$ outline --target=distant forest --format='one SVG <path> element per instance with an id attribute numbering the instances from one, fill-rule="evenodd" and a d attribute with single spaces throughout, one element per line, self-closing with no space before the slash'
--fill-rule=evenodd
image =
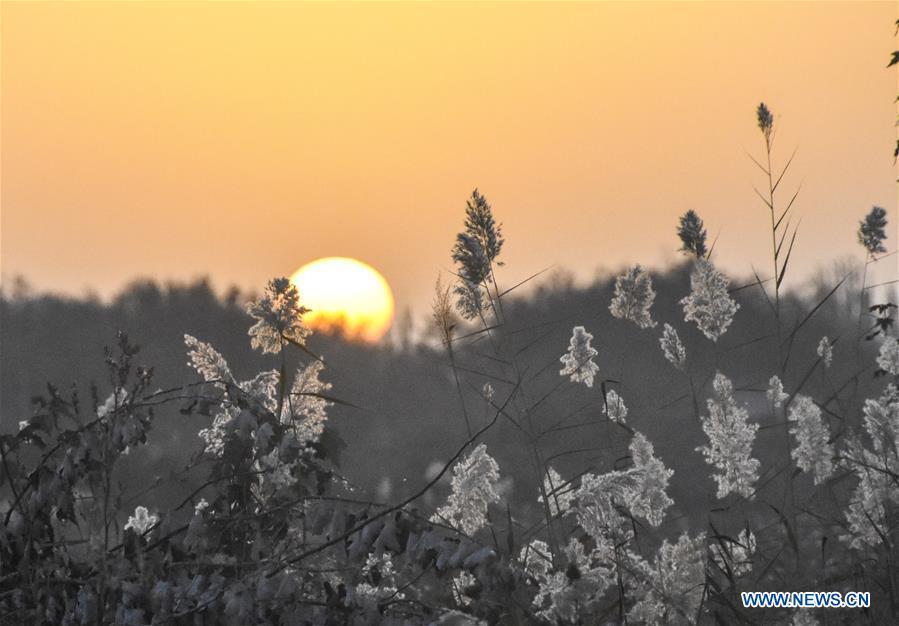
<path id="1" fill-rule="evenodd" d="M 31 294 L 22 287 L 0 299 L 0 413 L 5 433 L 31 414 L 31 398 L 46 392 L 48 383 L 67 393 L 74 384 L 85 403 L 91 402 L 92 384 L 100 401 L 110 393 L 102 347 L 113 344 L 116 330 L 124 330 L 141 349 L 137 361 L 154 369 L 154 387 L 165 388 L 197 377 L 188 365 L 183 338 L 186 332 L 217 347 L 229 360 L 238 377 L 248 377 L 271 363 L 249 347 L 244 302 L 251 296 L 234 289 L 219 297 L 205 279 L 186 285 L 160 285 L 149 281 L 132 284 L 110 302 Z M 436 339 L 415 342 L 394 333 L 393 340 L 377 347 L 348 342 L 332 335 L 314 334 L 307 345 L 328 364 L 322 378 L 333 384 L 332 394 L 346 403 L 331 407 L 326 441 L 337 453 L 341 470 L 353 486 L 370 498 L 389 500 L 408 494 L 456 448 L 459 431 L 459 398 L 446 354 Z M 655 442 L 656 452 L 675 472 L 671 490 L 681 514 L 701 509 L 712 483 L 701 455 L 694 452 L 703 439 L 689 398 L 683 394 L 683 376 L 664 359 L 655 336 L 608 314 L 615 278 L 603 278 L 586 287 L 576 287 L 570 277 L 562 272 L 544 279 L 505 302 L 507 324 L 494 332 L 528 356 L 534 388 L 551 388 L 559 383 L 559 360 L 575 323 L 584 324 L 593 335 L 602 376 L 623 383 L 615 386 L 630 408 L 628 422 Z M 876 342 L 869 342 L 860 361 L 873 365 L 856 379 L 853 338 L 858 326 L 858 286 L 847 281 L 826 300 L 835 282 L 822 276 L 804 297 L 789 295 L 781 305 L 796 325 L 820 302 L 825 301 L 796 335 L 784 384 L 821 397 L 830 395 L 834 384 L 844 396 L 866 397 L 872 394 Z M 695 381 L 697 396 L 707 397 L 715 370 L 726 371 L 762 423 L 769 417 L 764 393 L 771 372 L 778 370 L 777 357 L 770 352 L 771 311 L 755 279 L 732 280 L 731 294 L 741 307 L 733 327 L 716 347 L 691 325 L 677 324 L 695 371 L 705 372 L 705 378 Z M 547 455 L 558 468 L 580 468 L 618 448 L 626 453 L 627 435 L 610 426 L 599 395 L 578 385 L 541 403 L 535 416 L 549 436 Z M 126 464 L 141 482 L 151 476 L 163 482 L 184 468 L 199 448 L 198 430 L 209 426 L 209 416 L 181 414 L 167 406 L 156 414 L 153 437 L 157 445 L 140 448 Z M 483 355 L 478 341 L 456 348 L 456 366 L 467 375 L 462 390 L 468 412 L 477 420 L 489 414 L 480 389 L 487 381 L 500 391 L 508 383 L 483 375 Z M 651 278 L 657 294 L 653 312 L 657 320 L 678 322 L 683 316 L 678 300 L 690 290 L 688 262 Z M 519 465 L 520 444 L 502 423 L 484 439 L 502 467 Z M 519 472 L 519 484 L 506 486 L 521 506 L 534 506 L 537 479 Z M 835 359 L 831 369 L 815 368 L 818 341 L 825 334 L 834 342 Z M 782 432 L 767 441 L 764 427 L 757 443 L 760 458 L 778 454 Z M 831 275 L 838 276 L 847 268 L 835 267 Z M 345 446 L 353 453 L 339 456 Z"/>

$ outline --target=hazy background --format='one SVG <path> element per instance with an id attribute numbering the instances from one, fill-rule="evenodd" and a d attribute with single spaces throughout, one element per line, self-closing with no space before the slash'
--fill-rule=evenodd
<path id="1" fill-rule="evenodd" d="M 552 264 L 570 268 L 582 282 L 599 268 L 635 262 L 661 267 L 674 259 L 673 224 L 686 208 L 696 208 L 719 241 L 715 255 L 726 270 L 744 275 L 753 261 L 766 275 L 768 253 L 767 214 L 751 189 L 760 174 L 745 154 L 762 148 L 753 109 L 763 98 L 777 115 L 779 158 L 800 147 L 784 191 L 804 186 L 795 210 L 804 218 L 792 260 L 794 282 L 834 256 L 858 255 L 854 228 L 873 203 L 888 208 L 895 224 L 896 192 L 894 163 L 896 71 L 884 68 L 895 42 L 896 3 L 458 4 L 2 3 L 2 271 L 5 283 L 21 273 L 40 291 L 111 296 L 136 276 L 183 280 L 208 275 L 219 294 L 231 283 L 252 290 L 318 256 L 356 256 L 382 271 L 394 289 L 399 309 L 426 310 L 436 272 L 449 266 L 449 250 L 469 191 L 479 185 L 505 224 L 510 282 Z M 894 256 L 883 278 L 895 278 Z"/>

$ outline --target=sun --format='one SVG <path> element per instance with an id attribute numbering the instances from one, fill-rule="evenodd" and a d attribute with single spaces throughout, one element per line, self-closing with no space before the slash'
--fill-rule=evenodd
<path id="1" fill-rule="evenodd" d="M 350 338 L 376 343 L 389 329 L 394 313 L 394 300 L 389 284 L 379 272 L 365 263 L 352 258 L 342 257 L 328 257 L 316 260 L 301 267 L 289 278 L 299 291 L 301 304 L 311 310 L 303 319 L 312 328 L 327 332 L 338 332 Z"/>

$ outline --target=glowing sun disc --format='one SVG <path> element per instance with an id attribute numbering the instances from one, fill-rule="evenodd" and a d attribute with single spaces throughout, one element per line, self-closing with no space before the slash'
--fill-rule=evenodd
<path id="1" fill-rule="evenodd" d="M 311 311 L 304 316 L 304 321 L 314 329 L 330 332 L 338 331 L 346 336 L 372 342 L 379 340 L 389 329 L 394 313 L 394 301 L 391 289 L 382 275 L 372 267 L 355 259 L 344 257 L 329 257 L 316 260 L 301 267 L 289 278 L 299 291 L 300 303 Z"/>

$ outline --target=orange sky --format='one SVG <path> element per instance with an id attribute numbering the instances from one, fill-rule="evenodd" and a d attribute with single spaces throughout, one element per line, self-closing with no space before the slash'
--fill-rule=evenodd
<path id="1" fill-rule="evenodd" d="M 778 117 L 781 154 L 800 146 L 787 187 L 804 184 L 796 209 L 804 218 L 792 264 L 806 272 L 836 255 L 858 254 L 854 233 L 859 217 L 877 203 L 898 217 L 894 165 L 896 71 L 884 68 L 895 45 L 896 3 L 558 4 L 2 3 L 2 270 L 5 280 L 22 273 L 40 290 L 110 294 L 137 276 L 182 280 L 209 274 L 216 286 L 254 287 L 322 256 L 354 256 L 379 268 L 393 286 L 399 307 L 427 308 L 437 270 L 450 267 L 449 253 L 468 193 L 477 185 L 491 201 L 507 235 L 505 280 L 510 283 L 554 263 L 589 279 L 600 268 L 635 262 L 658 266 L 675 258 L 674 223 L 683 210 L 694 207 L 720 236 L 716 251 L 720 264 L 737 273 L 768 267 L 767 216 L 751 189 L 759 174 L 744 154 L 761 149 L 753 108 L 764 98 Z"/>

